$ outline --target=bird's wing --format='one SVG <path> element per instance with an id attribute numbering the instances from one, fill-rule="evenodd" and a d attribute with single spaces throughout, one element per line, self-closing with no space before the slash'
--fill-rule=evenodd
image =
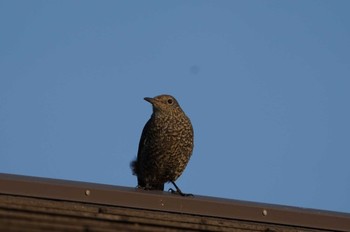
<path id="1" fill-rule="evenodd" d="M 143 153 L 144 155 L 143 149 L 144 151 L 147 141 L 147 136 L 151 122 L 151 118 L 150 120 L 148 120 L 143 129 L 139 143 L 137 158 L 137 160 L 140 160 L 142 155 Z"/>

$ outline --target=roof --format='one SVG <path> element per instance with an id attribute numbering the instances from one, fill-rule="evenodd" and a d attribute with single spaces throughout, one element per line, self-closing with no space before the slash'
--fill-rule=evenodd
<path id="1" fill-rule="evenodd" d="M 145 191 L 133 188 L 82 182 L 33 177 L 5 174 L 0 174 L 0 231 L 113 231 L 117 230 L 134 231 L 179 231 L 183 230 L 224 231 L 240 230 L 245 231 L 350 231 L 350 214 L 328 211 L 259 203 L 203 196 L 183 197 L 172 193 L 157 191 Z"/>

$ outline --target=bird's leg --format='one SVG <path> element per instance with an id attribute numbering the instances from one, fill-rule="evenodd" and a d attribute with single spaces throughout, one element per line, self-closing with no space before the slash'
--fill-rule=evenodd
<path id="1" fill-rule="evenodd" d="M 171 193 L 178 194 L 182 196 L 193 196 L 193 194 L 191 194 L 183 193 L 180 189 L 175 183 L 176 182 L 172 181 L 171 182 L 174 186 L 176 189 L 176 191 L 171 188 L 169 190 Z"/>

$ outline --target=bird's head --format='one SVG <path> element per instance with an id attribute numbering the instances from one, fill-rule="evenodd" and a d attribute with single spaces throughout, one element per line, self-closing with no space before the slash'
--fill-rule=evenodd
<path id="1" fill-rule="evenodd" d="M 153 98 L 146 97 L 143 99 L 151 103 L 153 107 L 153 112 L 156 113 L 160 112 L 163 113 L 170 113 L 177 111 L 182 111 L 176 99 L 173 97 L 169 95 L 160 95 Z"/>

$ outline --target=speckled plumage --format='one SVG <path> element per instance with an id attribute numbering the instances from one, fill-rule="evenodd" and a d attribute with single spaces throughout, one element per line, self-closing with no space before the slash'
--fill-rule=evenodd
<path id="1" fill-rule="evenodd" d="M 145 100 L 151 103 L 153 107 L 153 112 L 151 117 L 146 124 L 143 130 L 139 144 L 137 159 L 131 163 L 132 169 L 138 180 L 138 187 L 149 190 L 164 190 L 164 183 L 168 182 L 172 182 L 175 186 L 178 192 L 182 194 L 174 182 L 183 172 L 191 156 L 193 149 L 193 129 L 190 120 L 183 111 L 175 98 L 169 95 L 160 95 L 153 98 L 145 98 Z"/>

